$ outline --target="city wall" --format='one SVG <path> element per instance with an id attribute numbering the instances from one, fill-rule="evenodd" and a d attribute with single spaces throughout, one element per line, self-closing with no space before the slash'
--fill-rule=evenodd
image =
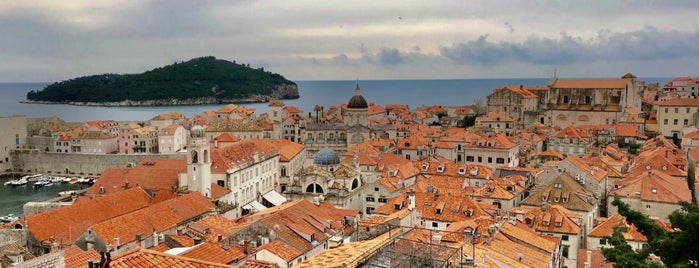
<path id="1" fill-rule="evenodd" d="M 10 153 L 12 159 L 13 171 L 20 173 L 36 173 L 60 175 L 81 176 L 96 176 L 102 173 L 103 170 L 109 167 L 125 167 L 130 164 L 135 164 L 146 158 L 186 159 L 185 154 L 110 154 L 103 155 L 89 154 L 64 154 L 60 153 L 44 152 L 40 150 L 24 149 L 14 150 Z"/>

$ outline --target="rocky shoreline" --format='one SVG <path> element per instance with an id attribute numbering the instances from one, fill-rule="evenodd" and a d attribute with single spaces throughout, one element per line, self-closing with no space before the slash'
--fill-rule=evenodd
<path id="1" fill-rule="evenodd" d="M 263 103 L 268 102 L 273 99 L 295 99 L 300 98 L 297 87 L 294 85 L 283 85 L 285 86 L 278 87 L 269 95 L 251 95 L 245 98 L 231 99 L 220 99 L 212 97 L 208 97 L 187 99 L 177 99 L 139 100 L 126 100 L 115 102 L 86 102 L 64 101 L 60 102 L 46 101 L 36 101 L 25 99 L 19 103 L 34 104 L 63 104 L 79 106 L 115 107 L 159 106 L 169 106 L 192 105 L 220 104 L 243 103 Z"/>

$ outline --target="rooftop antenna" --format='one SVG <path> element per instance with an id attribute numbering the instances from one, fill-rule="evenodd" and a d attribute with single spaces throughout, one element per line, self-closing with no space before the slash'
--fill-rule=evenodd
<path id="1" fill-rule="evenodd" d="M 557 70 L 555 67 L 554 70 L 553 78 L 557 78 Z"/>

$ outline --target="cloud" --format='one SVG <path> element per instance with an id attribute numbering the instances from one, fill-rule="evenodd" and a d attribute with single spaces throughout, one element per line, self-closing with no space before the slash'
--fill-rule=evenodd
<path id="1" fill-rule="evenodd" d="M 395 65 L 403 63 L 404 61 L 399 50 L 395 48 L 381 48 L 376 57 L 381 65 Z"/>
<path id="2" fill-rule="evenodd" d="M 504 41 L 490 41 L 488 35 L 483 35 L 474 40 L 440 48 L 440 55 L 458 64 L 490 66 L 507 62 L 521 62 L 547 65 L 551 65 L 620 60 L 661 60 L 685 58 L 690 59 L 699 59 L 699 30 L 692 32 L 682 32 L 674 30 L 663 31 L 653 27 L 647 26 L 636 31 L 612 33 L 608 30 L 600 30 L 596 37 L 586 39 L 563 32 L 556 38 L 541 37 L 533 35 L 520 42 Z"/>

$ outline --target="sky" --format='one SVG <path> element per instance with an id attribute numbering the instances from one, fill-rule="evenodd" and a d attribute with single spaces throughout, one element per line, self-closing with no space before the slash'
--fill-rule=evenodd
<path id="1" fill-rule="evenodd" d="M 159 1 L 80 1 L 23 1 L 0 1 L 0 82 L 53 82 L 86 75 L 109 73 L 137 73 L 192 58 L 210 56 L 266 69 L 294 80 L 445 79 L 476 78 L 548 78 L 555 73 L 560 77 L 619 77 L 628 72 L 643 77 L 697 76 L 699 61 L 699 0 L 613 0 L 522 0 L 386 1 L 369 0 L 338 1 L 276 0 L 196 1 L 165 0 Z"/>

